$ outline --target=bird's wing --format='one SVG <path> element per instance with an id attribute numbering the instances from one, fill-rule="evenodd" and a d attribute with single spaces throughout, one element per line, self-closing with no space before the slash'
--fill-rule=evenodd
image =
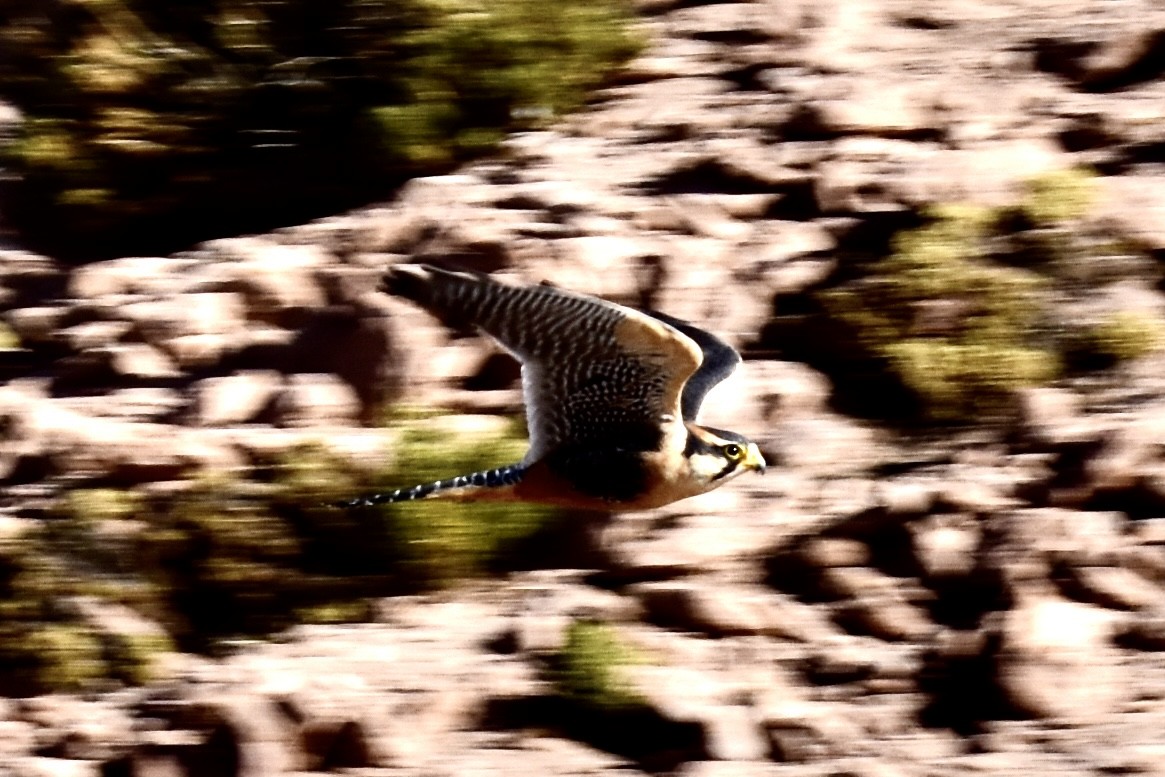
<path id="1" fill-rule="evenodd" d="M 381 289 L 385 292 L 414 301 L 451 326 L 474 326 L 494 337 L 521 360 L 530 439 L 527 463 L 566 446 L 611 446 L 626 450 L 659 450 L 667 433 L 682 429 L 681 394 L 703 359 L 700 346 L 674 327 L 631 308 L 546 286 L 511 287 L 480 275 L 447 271 L 424 265 L 396 265 L 386 273 Z"/>
<path id="2" fill-rule="evenodd" d="M 680 320 L 656 311 L 647 311 L 649 315 L 674 328 L 695 342 L 702 352 L 702 360 L 698 369 L 689 379 L 683 389 L 681 399 L 682 418 L 686 421 L 695 421 L 702 403 L 711 389 L 733 373 L 742 360 L 739 353 L 730 345 L 714 335 Z"/>

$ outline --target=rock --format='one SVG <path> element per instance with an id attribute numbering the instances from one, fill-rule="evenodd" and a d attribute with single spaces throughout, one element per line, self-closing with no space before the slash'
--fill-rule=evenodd
<path id="1" fill-rule="evenodd" d="M 1165 249 L 1165 187 L 1160 177 L 1138 175 L 1134 176 L 1114 176 L 1100 179 L 1103 193 L 1103 200 L 1098 206 L 1098 215 L 1107 220 L 1126 238 L 1147 250 L 1154 251 Z"/>
<path id="2" fill-rule="evenodd" d="M 828 379 L 819 372 L 800 363 L 780 361 L 747 361 L 738 368 L 743 384 L 737 392 L 745 397 L 743 403 L 755 403 L 757 420 L 765 425 L 800 417 L 814 417 L 824 411 L 832 391 L 832 387 Z M 711 406 L 707 412 L 709 418 L 717 418 L 717 406 Z"/>
<path id="3" fill-rule="evenodd" d="M 1150 581 L 1130 568 L 1101 566 L 1072 566 L 1071 576 L 1080 593 L 1089 601 L 1105 607 L 1127 610 L 1158 609 L 1165 611 L 1165 589 L 1160 584 Z"/>
<path id="4" fill-rule="evenodd" d="M 181 376 L 177 366 L 164 352 L 144 343 L 122 343 L 106 347 L 112 369 L 118 374 L 127 378 L 141 380 L 172 379 Z"/>
<path id="5" fill-rule="evenodd" d="M 903 586 L 893 578 L 863 566 L 833 566 L 825 568 L 822 582 L 824 590 L 830 595 L 847 600 L 841 603 L 841 617 L 848 623 L 857 625 L 862 631 L 889 640 L 920 639 L 934 630 L 934 626 L 920 609 L 909 603 Z"/>
<path id="6" fill-rule="evenodd" d="M 559 652 L 566 644 L 569 629 L 575 619 L 563 613 L 523 613 L 517 620 L 514 631 L 517 649 L 526 653 L 543 654 L 551 654 Z"/>
<path id="7" fill-rule="evenodd" d="M 872 214 L 902 211 L 909 207 L 911 203 L 924 196 L 921 192 L 913 192 L 900 175 L 892 172 L 906 166 L 919 167 L 924 159 L 929 160 L 935 155 L 933 149 L 904 141 L 871 141 L 863 139 L 834 145 L 834 155 L 817 166 L 813 184 L 813 191 L 817 206 L 822 214 Z"/>
<path id="8" fill-rule="evenodd" d="M 769 758 L 770 744 L 767 737 L 750 709 L 742 705 L 728 705 L 717 708 L 714 714 L 710 715 L 705 722 L 705 746 L 708 756 L 717 760 L 740 761 L 761 761 Z"/>
<path id="9" fill-rule="evenodd" d="M 515 232 L 518 226 L 532 219 L 523 219 L 521 213 L 510 209 L 490 212 L 484 217 L 475 210 L 467 208 L 456 218 L 449 218 L 447 213 L 410 249 L 409 261 L 436 264 L 474 272 L 494 272 L 512 267 L 515 257 Z"/>
<path id="10" fill-rule="evenodd" d="M 761 284 L 741 288 L 739 292 L 729 293 L 739 282 L 729 268 L 733 261 L 730 243 L 702 236 L 670 239 L 661 249 L 663 258 L 646 258 L 640 268 L 641 299 L 635 303 L 642 307 L 669 311 L 669 315 L 699 326 L 709 327 L 731 344 L 741 345 L 771 317 L 771 296 Z"/>
<path id="11" fill-rule="evenodd" d="M 1083 480 L 1088 489 L 1094 492 L 1116 492 L 1129 490 L 1139 486 L 1142 473 L 1151 468 L 1157 459 L 1159 434 L 1164 426 L 1159 418 L 1142 416 L 1135 422 L 1122 425 L 1113 433 L 1107 436 L 1103 443 L 1084 464 Z"/>
<path id="12" fill-rule="evenodd" d="M 101 776 L 100 764 L 95 761 L 32 756 L 17 759 L 16 764 L 20 770 L 12 773 L 28 777 L 97 777 Z"/>
<path id="13" fill-rule="evenodd" d="M 640 609 L 634 599 L 592 588 L 579 582 L 578 570 L 537 570 L 515 578 L 514 583 L 521 598 L 512 620 L 512 629 L 509 633 L 514 639 L 518 650 L 542 654 L 556 652 L 566 644 L 569 627 L 578 620 L 609 622 L 628 621 L 636 619 Z"/>
<path id="14" fill-rule="evenodd" d="M 122 758 L 111 760 L 103 766 L 104 773 L 126 774 L 132 777 L 186 777 L 186 773 L 183 768 L 180 761 L 174 754 L 165 752 L 152 752 L 153 748 L 147 748 L 143 747 Z"/>
<path id="15" fill-rule="evenodd" d="M 1002 206 L 1014 203 L 1020 195 L 1022 185 L 1036 176 L 1070 166 L 1058 146 L 1041 139 L 986 142 L 942 152 L 925 144 L 904 141 L 854 142 L 836 145 L 840 153 L 820 167 L 814 191 L 822 213 L 873 214 L 899 212 L 937 202 L 973 202 L 991 206 Z"/>
<path id="16" fill-rule="evenodd" d="M 765 278 L 773 294 L 777 296 L 793 296 L 808 293 L 820 285 L 833 274 L 837 266 L 836 260 L 829 258 L 807 257 L 799 257 L 788 260 L 765 271 Z"/>
<path id="17" fill-rule="evenodd" d="M 223 357 L 237 349 L 238 344 L 235 338 L 224 334 L 197 334 L 195 335 L 183 335 L 169 339 L 162 344 L 166 351 L 170 353 L 181 369 L 188 370 L 207 367 L 218 363 Z"/>
<path id="18" fill-rule="evenodd" d="M 259 465 L 268 465 L 297 450 L 306 447 L 319 448 L 343 460 L 349 465 L 369 474 L 379 473 L 392 466 L 398 435 L 391 430 L 378 428 L 368 429 L 326 425 L 285 429 L 253 426 L 236 429 L 225 428 L 220 430 L 222 437 L 212 438 L 243 451 L 251 461 Z"/>
<path id="19" fill-rule="evenodd" d="M 178 338 L 202 335 L 240 335 L 246 324 L 246 311 L 243 298 L 240 294 L 228 292 L 197 292 L 182 295 L 180 300 L 175 298 L 139 300 L 117 306 L 117 316 L 133 323 L 135 331 L 148 343 L 160 345 Z"/>
<path id="20" fill-rule="evenodd" d="M 376 736 L 368 727 L 372 721 L 366 709 L 357 708 L 346 710 L 327 697 L 312 699 L 301 696 L 293 698 L 285 695 L 280 698 L 281 709 L 290 714 L 297 733 L 298 747 L 293 751 L 302 761 L 301 767 L 307 771 L 327 771 L 375 766 L 383 761 L 382 754 L 377 752 Z"/>
<path id="21" fill-rule="evenodd" d="M 858 627 L 858 633 L 866 633 L 884 640 L 897 641 L 913 641 L 924 640 L 938 629 L 933 624 L 922 609 L 906 601 L 895 592 L 863 592 L 855 595 L 853 600 L 840 606 L 841 618 Z"/>
<path id="22" fill-rule="evenodd" d="M 845 135 L 873 135 L 887 137 L 900 137 L 924 134 L 936 130 L 936 117 L 932 114 L 933 86 L 909 82 L 891 85 L 881 83 L 853 84 L 849 94 L 834 98 L 816 99 L 803 106 L 803 111 L 793 121 L 799 129 L 828 136 Z"/>
<path id="23" fill-rule="evenodd" d="M 414 209 L 394 207 L 371 208 L 361 222 L 360 236 L 356 241 L 361 252 L 377 255 L 395 255 L 402 256 L 411 253 L 436 226 L 430 215 Z M 384 266 L 389 263 L 377 258 L 376 264 Z"/>
<path id="24" fill-rule="evenodd" d="M 1052 717 L 1085 722 L 1094 721 L 1113 711 L 1130 693 L 1129 679 L 1112 646 L 1114 620 L 1112 613 L 1094 606 L 1068 601 L 1047 593 L 1032 592 L 1023 596 L 1018 606 L 1004 614 L 999 655 L 997 661 L 1000 686 L 1010 702 L 1023 711 L 1039 717 Z"/>
<path id="25" fill-rule="evenodd" d="M 1026 433 L 1038 441 L 1053 444 L 1074 441 L 1079 437 L 1077 430 L 1080 426 L 1079 416 L 1081 409 L 1080 397 L 1069 390 L 1052 387 L 1033 387 L 1020 390 L 1017 395 L 1021 421 Z"/>
<path id="26" fill-rule="evenodd" d="M 940 485 L 931 479 L 913 478 L 894 478 L 880 481 L 878 485 L 878 503 L 880 508 L 888 514 L 895 517 L 915 517 L 928 514 L 936 503 L 940 490 Z"/>
<path id="27" fill-rule="evenodd" d="M 748 586 L 719 584 L 710 580 L 686 579 L 675 581 L 638 583 L 629 590 L 642 601 L 646 615 L 655 622 L 720 636 L 739 634 L 759 634 L 789 636 L 797 632 L 797 628 L 790 628 L 783 617 L 789 612 L 786 603 L 779 596 L 763 589 Z"/>
<path id="28" fill-rule="evenodd" d="M 950 509 L 980 515 L 989 515 L 1024 506 L 1023 501 L 1011 495 L 1013 484 L 1008 482 L 1006 477 L 999 477 L 997 473 L 991 472 L 988 478 L 977 478 L 953 479 L 942 484 L 937 495 L 939 501 Z"/>
<path id="29" fill-rule="evenodd" d="M 745 240 L 753 232 L 753 227 L 745 221 L 739 220 L 731 214 L 716 200 L 710 200 L 701 195 L 677 195 L 668 201 L 670 207 L 676 210 L 679 223 L 694 234 L 716 239 L 736 242 Z"/>
<path id="30" fill-rule="evenodd" d="M 640 665 L 626 667 L 626 673 L 637 695 L 668 721 L 698 723 L 703 729 L 704 746 L 710 757 L 723 760 L 759 760 L 768 755 L 768 746 L 760 726 L 748 707 L 727 703 L 723 678 L 681 667 Z"/>
<path id="31" fill-rule="evenodd" d="M 716 40 L 723 42 L 782 41 L 798 31 L 799 17 L 796 13 L 776 11 L 767 7 L 745 2 L 729 2 L 710 5 L 682 7 L 668 14 L 667 22 L 673 35 Z"/>
<path id="32" fill-rule="evenodd" d="M 1116 557 L 1123 543 L 1121 539 L 1127 519 L 1125 515 L 1110 511 L 1079 511 L 1057 508 L 1038 508 L 1015 511 L 1007 516 L 1005 525 L 1009 544 L 1019 548 L 1034 549 L 1057 558 L 1067 559 L 1076 564 L 1103 565 Z"/>
<path id="33" fill-rule="evenodd" d="M 929 578 L 966 577 L 977 567 L 978 553 L 982 539 L 982 529 L 972 516 L 961 514 L 944 514 L 933 516 L 909 525 L 914 555 L 918 565 Z"/>
<path id="34" fill-rule="evenodd" d="M 35 726 L 35 753 L 64 761 L 84 760 L 96 763 L 116 756 L 129 750 L 135 741 L 131 718 L 125 709 L 119 709 L 114 697 L 108 695 L 101 699 L 83 699 L 62 694 L 51 694 L 24 700 L 10 717 Z"/>
<path id="35" fill-rule="evenodd" d="M 257 777 L 286 774 L 294 769 L 299 759 L 294 729 L 269 699 L 236 692 L 223 689 L 200 689 L 196 697 L 179 709 L 175 721 L 177 726 L 202 731 L 203 737 L 199 744 L 180 749 L 177 754 L 187 773 L 200 775 L 236 774 L 240 777 Z"/>
<path id="36" fill-rule="evenodd" d="M 194 385 L 196 419 L 198 424 L 205 426 L 218 426 L 253 422 L 270 404 L 281 387 L 282 381 L 280 375 L 273 371 L 249 370 L 224 377 L 203 379 Z"/>
<path id="37" fill-rule="evenodd" d="M 882 454 L 872 431 L 855 422 L 832 415 L 816 415 L 812 417 L 781 418 L 761 440 L 763 449 L 773 452 L 780 466 L 817 472 L 827 472 L 835 476 L 865 468 Z"/>
<path id="38" fill-rule="evenodd" d="M 57 335 L 74 351 L 84 351 L 110 345 L 119 341 L 130 331 L 131 325 L 123 321 L 91 321 L 66 328 Z"/>
<path id="39" fill-rule="evenodd" d="M 671 174 L 678 178 L 691 174 L 692 170 L 709 175 L 719 174 L 750 188 L 764 191 L 778 190 L 793 185 L 806 184 L 814 178 L 813 174 L 804 168 L 791 163 L 799 160 L 784 158 L 779 146 L 772 146 L 751 138 L 726 136 L 708 141 L 704 146 L 704 155 L 679 160 Z"/>
<path id="40" fill-rule="evenodd" d="M 302 374 L 290 376 L 285 388 L 276 401 L 276 414 L 283 425 L 305 427 L 341 423 L 353 423 L 360 417 L 360 401 L 353 388 L 335 375 L 323 374 Z"/>
<path id="41" fill-rule="evenodd" d="M 471 173 L 452 174 L 417 177 L 410 180 L 398 195 L 398 202 L 407 207 L 435 208 L 439 210 L 448 207 L 450 202 L 467 203 L 481 203 L 487 200 L 490 192 L 483 179 Z"/>
<path id="42" fill-rule="evenodd" d="M 68 409 L 63 401 L 47 400 L 33 404 L 26 417 L 30 437 L 41 440 L 41 449 L 58 471 L 98 478 L 114 478 L 136 483 L 153 480 L 169 480 L 202 471 L 223 469 L 241 465 L 241 461 L 229 448 L 193 434 L 177 434 L 174 426 L 97 417 Z"/>
<path id="43" fill-rule="evenodd" d="M 553 273 L 545 278 L 551 283 L 569 289 L 586 289 L 591 293 L 624 303 L 635 304 L 643 291 L 640 272 L 636 269 L 644 262 L 661 255 L 665 248 L 655 241 L 628 235 L 589 235 L 557 241 L 561 259 L 553 268 Z"/>
<path id="44" fill-rule="evenodd" d="M 336 375 L 355 390 L 360 403 L 359 418 L 362 423 L 369 424 L 381 418 L 387 403 L 399 397 L 406 381 L 409 377 L 400 344 L 394 336 L 392 323 L 385 309 L 373 308 L 358 315 L 342 312 L 335 315 L 323 315 L 301 328 L 288 349 L 284 372 L 329 373 Z M 414 333 L 410 330 L 409 341 L 415 344 Z M 360 354 L 359 358 L 351 358 L 351 354 Z"/>
<path id="45" fill-rule="evenodd" d="M 803 258 L 808 255 L 828 253 L 836 247 L 836 238 L 818 221 L 788 221 L 766 220 L 758 223 L 757 233 L 747 246 L 748 258 L 756 264 L 758 270 L 771 280 L 775 292 L 787 294 L 796 293 L 809 285 L 798 287 L 783 276 L 791 260 Z"/>
<path id="46" fill-rule="evenodd" d="M 104 416 L 130 421 L 159 421 L 173 417 L 185 404 L 185 400 L 176 390 L 159 387 L 142 386 L 112 391 L 104 396 L 104 401 L 95 410 Z"/>
<path id="47" fill-rule="evenodd" d="M 286 316 L 300 311 L 322 308 L 327 300 L 318 274 L 328 261 L 327 254 L 317 246 L 305 245 L 281 245 L 259 238 L 236 238 L 228 241 L 217 241 L 215 247 L 227 258 L 234 259 L 231 272 L 246 302 L 248 317 L 280 323 L 286 320 Z"/>
<path id="48" fill-rule="evenodd" d="M 39 305 L 8 310 L 4 315 L 4 319 L 20 339 L 21 343 L 32 344 L 49 342 L 55 338 L 59 330 L 64 329 L 71 312 L 66 306 Z"/>
<path id="49" fill-rule="evenodd" d="M 858 727 L 834 704 L 791 700 L 781 703 L 769 703 L 761 711 L 762 721 L 770 739 L 773 761 L 794 763 L 821 761 L 844 753 L 862 740 Z"/>
<path id="50" fill-rule="evenodd" d="M 1153 609 L 1139 612 L 1126 624 L 1122 642 L 1142 650 L 1165 651 L 1165 609 L 1159 606 Z"/>
<path id="51" fill-rule="evenodd" d="M 816 538 L 807 542 L 800 553 L 808 564 L 821 569 L 829 569 L 841 567 L 859 567 L 869 563 L 870 551 L 867 544 L 857 540 L 841 538 Z"/>
<path id="52" fill-rule="evenodd" d="M 155 290 L 155 286 L 160 283 L 172 288 L 173 278 L 179 277 L 182 271 L 191 265 L 189 260 L 178 258 L 140 257 L 129 257 L 87 264 L 74 270 L 69 276 L 69 294 L 80 299 L 95 300 Z"/>
<path id="53" fill-rule="evenodd" d="M 59 295 L 63 283 L 66 279 L 66 273 L 61 264 L 47 257 L 28 251 L 0 246 L 0 298 L 14 307 L 22 307 L 28 305 L 34 297 L 42 300 L 48 296 Z"/>
<path id="54" fill-rule="evenodd" d="M 13 759 L 25 754 L 34 750 L 37 745 L 36 736 L 36 728 L 31 722 L 20 720 L 6 719 L 0 721 L 0 758 L 5 763 L 10 763 Z"/>
<path id="55" fill-rule="evenodd" d="M 671 508 L 676 517 L 675 525 L 665 532 L 642 532 L 643 525 L 615 520 L 603 533 L 601 540 L 611 557 L 610 565 L 622 572 L 650 576 L 665 576 L 675 573 L 695 573 L 733 566 L 743 560 L 761 557 L 782 537 L 782 515 L 757 513 L 748 520 L 726 525 L 723 515 L 740 515 L 744 510 L 741 497 L 723 489 L 687 501 Z M 705 508 L 701 511 L 701 505 L 723 505 L 720 509 Z"/>
<path id="56" fill-rule="evenodd" d="M 1111 90 L 1150 80 L 1160 75 L 1162 68 L 1160 62 L 1165 55 L 1165 25 L 1154 28 L 1126 30 L 1106 40 L 1081 63 L 1080 81 L 1088 88 L 1099 91 Z"/>

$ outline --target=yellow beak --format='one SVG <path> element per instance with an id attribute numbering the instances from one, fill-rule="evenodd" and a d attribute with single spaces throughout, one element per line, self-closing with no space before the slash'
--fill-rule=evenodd
<path id="1" fill-rule="evenodd" d="M 761 474 L 765 472 L 767 465 L 766 461 L 755 443 L 750 443 L 747 448 L 745 457 L 741 463 L 744 467 L 755 470 Z"/>

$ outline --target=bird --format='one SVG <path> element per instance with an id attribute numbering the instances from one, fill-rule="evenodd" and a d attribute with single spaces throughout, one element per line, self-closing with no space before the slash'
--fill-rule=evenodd
<path id="1" fill-rule="evenodd" d="M 734 371 L 742 359 L 736 350 L 715 335 L 660 312 L 640 310 L 547 284 L 511 285 L 484 274 L 440 268 L 425 264 L 396 264 L 385 272 L 378 290 L 421 306 L 451 328 L 472 328 L 491 336 L 520 361 L 530 447 L 519 463 L 336 503 L 348 509 L 434 497 L 532 502 L 562 507 L 617 512 L 651 509 L 710 491 L 749 470 L 764 474 L 767 462 L 756 444 L 738 433 L 696 424 L 697 415 L 709 391 Z"/>

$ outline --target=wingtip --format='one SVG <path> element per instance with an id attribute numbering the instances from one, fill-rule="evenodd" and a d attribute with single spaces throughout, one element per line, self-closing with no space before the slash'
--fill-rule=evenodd
<path id="1" fill-rule="evenodd" d="M 422 264 L 398 264 L 390 267 L 383 275 L 379 287 L 380 291 L 387 294 L 416 300 L 422 296 L 422 291 L 427 288 L 431 280 L 433 267 Z"/>

